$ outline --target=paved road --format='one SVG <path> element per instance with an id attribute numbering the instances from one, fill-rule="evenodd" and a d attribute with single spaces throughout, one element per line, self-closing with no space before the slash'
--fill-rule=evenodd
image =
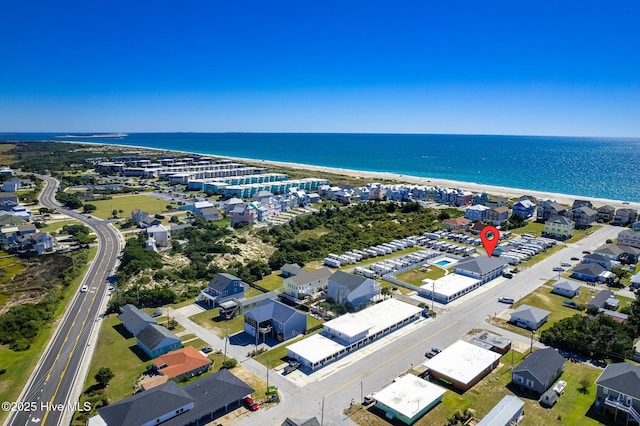
<path id="1" fill-rule="evenodd" d="M 108 278 L 115 269 L 121 246 L 118 232 L 105 221 L 68 210 L 66 214 L 92 228 L 97 236 L 98 251 L 86 274 L 82 283 L 90 287 L 86 293 L 78 293 L 71 301 L 64 317 L 37 365 L 18 401 L 29 409 L 11 415 L 6 423 L 10 425 L 51 425 L 68 424 L 77 407 L 78 393 L 73 387 L 84 383 L 84 375 L 79 373 L 83 360 L 89 359 L 92 353 L 89 339 L 93 328 L 101 312 L 101 307 L 107 296 Z M 39 176 L 47 183 L 39 199 L 42 205 L 64 211 L 55 200 L 55 195 L 59 182 L 51 177 Z"/>
<path id="2" fill-rule="evenodd" d="M 280 389 L 284 397 L 280 404 L 268 410 L 255 412 L 247 418 L 238 421 L 237 425 L 280 424 L 287 417 L 306 418 L 316 416 L 319 420 L 323 418 L 324 425 L 354 423 L 341 412 L 349 406 L 351 400 L 360 401 L 361 396 L 376 391 L 410 368 L 425 361 L 424 353 L 433 346 L 445 348 L 475 328 L 493 328 L 484 322 L 488 317 L 500 312 L 508 307 L 496 301 L 501 295 L 518 299 L 533 291 L 550 279 L 558 277 L 551 269 L 574 256 L 580 257 L 583 250 L 593 250 L 610 238 L 615 238 L 621 228 L 605 226 L 578 243 L 572 244 L 555 254 L 518 274 L 511 280 L 501 278 L 482 287 L 455 303 L 447 305 L 438 317 L 428 321 L 414 331 L 395 340 L 364 357 L 357 359 L 333 373 L 303 387 L 291 389 L 291 384 Z M 243 365 L 264 377 L 264 367 L 256 366 L 253 360 L 246 360 Z M 529 338 L 508 333 L 510 337 L 517 338 L 528 344 Z M 270 382 L 285 380 L 272 372 Z M 332 369 L 331 364 L 324 369 Z M 501 334 L 506 335 L 505 331 L 501 329 Z"/>

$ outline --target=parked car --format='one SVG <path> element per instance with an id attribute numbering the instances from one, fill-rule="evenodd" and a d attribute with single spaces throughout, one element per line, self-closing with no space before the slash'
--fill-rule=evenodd
<path id="1" fill-rule="evenodd" d="M 200 350 L 205 354 L 208 354 L 214 351 L 213 350 L 211 347 L 205 347 Z"/>
<path id="2" fill-rule="evenodd" d="M 376 401 L 374 399 L 372 394 L 369 394 L 365 396 L 363 401 L 363 405 L 368 405 Z"/>
<path id="3" fill-rule="evenodd" d="M 514 299 L 511 298 L 501 297 L 497 300 L 501 303 L 512 304 L 516 303 L 515 302 Z"/>
<path id="4" fill-rule="evenodd" d="M 591 254 L 591 251 L 586 250 L 581 252 L 584 254 Z"/>
<path id="5" fill-rule="evenodd" d="M 248 396 L 244 398 L 244 402 L 248 409 L 252 411 L 255 411 L 259 409 L 259 405 L 252 397 Z"/>
<path id="6" fill-rule="evenodd" d="M 553 271 L 558 272 L 564 272 L 565 270 L 564 268 L 560 267 L 555 267 L 554 266 Z"/>
<path id="7" fill-rule="evenodd" d="M 150 316 L 153 318 L 156 318 L 162 315 L 162 312 L 160 310 L 156 310 L 158 311 L 154 311 Z"/>
<path id="8" fill-rule="evenodd" d="M 556 384 L 553 388 L 553 389 L 558 395 L 562 395 L 567 384 L 567 382 L 562 380 L 561 380 L 556 383 Z"/>
<path id="9" fill-rule="evenodd" d="M 578 307 L 578 303 L 577 302 L 569 301 L 564 301 L 563 304 L 563 306 L 568 307 L 575 309 L 579 308 Z"/>
<path id="10" fill-rule="evenodd" d="M 283 375 L 286 375 L 291 373 L 296 370 L 301 366 L 300 362 L 296 361 L 297 360 L 293 360 L 288 362 L 290 363 L 286 366 L 285 367 L 283 371 Z"/>
<path id="11" fill-rule="evenodd" d="M 562 262 L 561 265 L 563 267 L 571 267 L 571 264 L 567 262 Z"/>
<path id="12" fill-rule="evenodd" d="M 571 257 L 571 259 L 569 260 L 573 261 L 577 261 L 581 260 L 577 257 Z"/>
<path id="13" fill-rule="evenodd" d="M 501 275 L 506 278 L 511 279 L 513 278 L 513 274 L 508 272 L 505 272 Z"/>
<path id="14" fill-rule="evenodd" d="M 424 355 L 429 359 L 434 357 L 439 354 L 442 350 L 440 348 L 434 347 L 428 352 Z"/>

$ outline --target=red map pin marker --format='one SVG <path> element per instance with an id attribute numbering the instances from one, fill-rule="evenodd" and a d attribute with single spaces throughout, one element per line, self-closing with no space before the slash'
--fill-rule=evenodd
<path id="1" fill-rule="evenodd" d="M 498 243 L 500 236 L 498 229 L 492 226 L 485 226 L 480 233 L 480 237 L 483 245 L 486 251 L 488 256 L 491 257 L 494 250 Z M 492 238 L 488 238 L 488 234 L 492 234 Z"/>

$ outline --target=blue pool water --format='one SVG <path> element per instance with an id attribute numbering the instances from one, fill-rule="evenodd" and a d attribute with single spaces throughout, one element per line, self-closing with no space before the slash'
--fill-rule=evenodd
<path id="1" fill-rule="evenodd" d="M 449 265 L 451 262 L 446 260 L 442 260 L 435 263 L 435 264 L 442 267 L 443 266 Z"/>

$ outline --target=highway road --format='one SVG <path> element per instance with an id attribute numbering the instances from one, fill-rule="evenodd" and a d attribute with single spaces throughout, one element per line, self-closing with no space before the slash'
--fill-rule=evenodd
<path id="1" fill-rule="evenodd" d="M 97 237 L 98 249 L 81 285 L 88 285 L 88 292 L 78 292 L 71 301 L 59 326 L 54 334 L 18 400 L 17 408 L 23 408 L 11 414 L 7 421 L 8 425 L 57 425 L 70 422 L 73 414 L 78 408 L 77 396 L 72 397 L 74 386 L 83 384 L 85 378 L 79 375 L 80 367 L 85 357 L 90 358 L 92 351 L 89 340 L 93 327 L 101 313 L 101 307 L 107 295 L 110 275 L 115 269 L 121 246 L 119 235 L 114 227 L 101 219 L 86 216 L 68 209 L 65 214 L 82 222 L 93 229 Z M 54 197 L 60 182 L 48 176 L 39 176 L 47 183 L 40 196 L 40 205 L 64 211 L 56 201 Z"/>
<path id="2" fill-rule="evenodd" d="M 427 359 L 423 355 L 433 346 L 445 348 L 476 328 L 492 329 L 484 320 L 510 307 L 496 301 L 503 296 L 519 299 L 541 286 L 549 279 L 556 279 L 558 274 L 551 269 L 574 256 L 581 257 L 583 250 L 592 250 L 603 244 L 607 239 L 616 237 L 621 228 L 607 225 L 577 243 L 569 244 L 566 248 L 517 274 L 512 279 L 498 278 L 470 294 L 442 308 L 437 318 L 428 320 L 423 325 L 369 354 L 355 359 L 346 366 L 304 386 L 298 387 L 273 371 L 269 376 L 270 384 L 278 385 L 283 396 L 280 404 L 268 410 L 260 410 L 237 422 L 238 426 L 249 426 L 259 424 L 281 424 L 286 417 L 297 417 L 303 419 L 315 416 L 325 425 L 354 423 L 341 412 L 349 406 L 351 400 L 360 401 L 363 395 L 374 392 L 388 384 L 396 377 Z M 252 360 L 245 360 L 242 365 L 264 378 L 266 369 Z M 527 337 L 512 334 L 502 329 L 499 334 L 520 339 L 524 343 L 530 342 Z M 334 367 L 330 365 L 323 369 L 330 370 Z"/>

